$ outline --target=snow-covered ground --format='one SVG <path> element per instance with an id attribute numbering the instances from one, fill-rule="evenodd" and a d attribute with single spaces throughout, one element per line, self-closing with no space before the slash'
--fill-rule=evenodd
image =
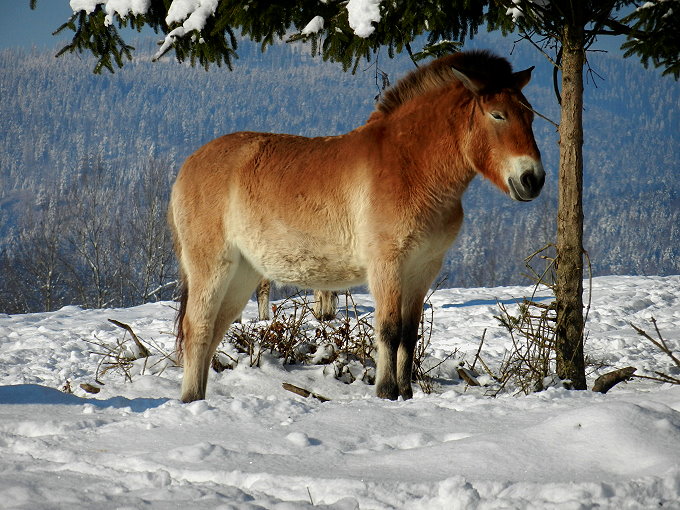
<path id="1" fill-rule="evenodd" d="M 360 381 L 347 385 L 324 373 L 322 366 L 282 365 L 277 359 L 265 356 L 261 369 L 242 363 L 235 369 L 211 373 L 207 400 L 184 405 L 177 400 L 182 371 L 171 366 L 133 366 L 132 383 L 113 370 L 100 377 L 105 384 L 98 395 L 86 395 L 79 384 L 93 382 L 101 356 L 92 353 L 123 338 L 123 330 L 108 322 L 109 317 L 129 324 L 140 337 L 169 352 L 172 348 L 173 303 L 156 303 L 128 309 L 87 310 L 69 306 L 57 312 L 0 317 L 0 507 L 33 509 L 72 508 L 227 508 L 234 509 L 363 508 L 453 509 L 458 508 L 680 508 L 680 387 L 641 379 L 618 385 L 606 395 L 553 389 L 527 396 L 485 396 L 485 388 L 469 388 L 458 379 L 442 380 L 429 396 L 418 390 L 411 401 L 388 402 L 373 397 L 374 388 Z M 669 359 L 628 325 L 628 320 L 653 334 L 652 317 L 676 354 L 680 351 L 680 276 L 663 277 L 601 277 L 594 280 L 586 349 L 588 356 L 611 365 L 597 373 L 631 365 L 646 375 L 656 370 L 680 376 Z M 432 296 L 435 323 L 430 347 L 436 356 L 458 349 L 457 358 L 472 362 L 485 328 L 483 359 L 495 371 L 511 343 L 507 333 L 492 316 L 498 314 L 497 300 L 507 303 L 531 293 L 531 288 L 442 289 Z M 281 388 L 286 381 L 330 398 L 328 402 L 300 397 Z M 371 310 L 370 297 L 355 296 L 362 310 Z M 256 305 L 249 303 L 244 321 L 255 316 Z M 59 391 L 69 381 L 74 394 Z"/>

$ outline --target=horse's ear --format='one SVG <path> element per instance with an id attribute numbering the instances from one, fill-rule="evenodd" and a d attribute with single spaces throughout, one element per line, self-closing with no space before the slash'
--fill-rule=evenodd
<path id="1" fill-rule="evenodd" d="M 534 66 L 532 66 L 525 70 L 517 72 L 513 74 L 513 80 L 516 87 L 521 90 L 529 83 Z"/>
<path id="2" fill-rule="evenodd" d="M 451 69 L 455 77 L 469 90 L 474 94 L 478 95 L 483 88 L 485 84 L 482 82 L 469 76 L 460 70 L 452 66 Z"/>

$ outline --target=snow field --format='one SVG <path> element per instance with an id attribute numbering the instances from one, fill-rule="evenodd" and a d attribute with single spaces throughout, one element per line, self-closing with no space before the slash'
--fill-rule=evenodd
<path id="1" fill-rule="evenodd" d="M 0 317 L 0 508 L 186 508 L 379 508 L 652 508 L 680 508 L 680 387 L 637 379 L 613 388 L 607 395 L 552 389 L 529 396 L 485 397 L 483 388 L 466 388 L 449 366 L 449 380 L 440 380 L 435 393 L 427 395 L 416 389 L 414 400 L 390 402 L 373 397 L 374 388 L 358 380 L 348 386 L 323 373 L 323 366 L 282 365 L 278 359 L 266 356 L 261 368 L 239 367 L 210 375 L 207 400 L 184 405 L 178 401 L 181 371 L 171 367 L 139 367 L 129 383 L 117 373 L 106 373 L 101 393 L 89 396 L 78 387 L 81 382 L 92 383 L 100 357 L 91 353 L 97 347 L 85 341 L 115 342 L 124 332 L 106 320 L 112 318 L 130 324 L 139 337 L 170 351 L 172 346 L 173 303 L 159 303 L 118 310 L 85 310 L 70 306 L 56 312 Z M 663 277 L 604 277 L 594 279 L 586 352 L 618 368 L 632 364 L 645 374 L 657 369 L 678 376 L 668 359 L 628 326 L 628 320 L 654 334 L 649 319 L 653 315 L 665 339 L 680 352 L 680 276 Z M 433 294 L 434 324 L 431 347 L 437 357 L 458 348 L 458 355 L 471 362 L 486 328 L 483 356 L 486 363 L 497 368 L 510 340 L 492 316 L 498 314 L 497 300 L 506 303 L 532 293 L 526 286 L 486 289 L 443 289 Z M 280 388 L 283 381 L 295 384 L 332 399 L 328 402 L 302 398 Z M 354 296 L 363 310 L 373 306 L 368 296 Z M 249 303 L 244 320 L 256 315 L 255 303 Z M 58 391 L 68 379 L 75 394 Z"/>

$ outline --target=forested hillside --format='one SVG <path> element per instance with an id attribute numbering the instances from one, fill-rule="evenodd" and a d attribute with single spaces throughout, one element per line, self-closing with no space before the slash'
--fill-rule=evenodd
<path id="1" fill-rule="evenodd" d="M 0 52 L 0 173 L 0 312 L 52 309 L 71 303 L 92 306 L 121 306 L 170 297 L 175 273 L 164 215 L 169 187 L 182 160 L 206 141 L 232 131 L 255 130 L 312 135 L 341 134 L 363 123 L 370 113 L 378 89 L 374 66 L 350 75 L 337 66 L 310 57 L 299 45 L 276 46 L 263 55 L 256 46 L 243 42 L 234 72 L 217 68 L 207 72 L 171 61 L 152 63 L 142 56 L 153 53 L 153 41 L 138 43 L 138 59 L 113 75 L 91 75 L 92 62 L 69 54 L 55 60 L 53 50 L 7 50 Z M 585 119 L 586 241 L 595 274 L 671 274 L 680 271 L 680 186 L 677 182 L 680 157 L 680 90 L 677 83 L 635 63 L 599 54 L 590 55 L 593 72 L 587 85 Z M 553 126 L 537 117 L 535 130 L 549 178 L 542 196 L 530 204 L 515 203 L 478 178 L 466 196 L 466 224 L 445 265 L 446 287 L 523 283 L 523 258 L 553 239 L 556 205 L 557 135 Z M 537 51 L 517 48 L 509 58 L 517 68 L 538 66 L 525 93 L 536 109 L 557 121 L 558 109 L 552 89 L 550 66 Z M 414 66 L 409 60 L 379 60 L 392 82 Z M 493 48 L 500 39 L 479 37 L 474 44 Z"/>

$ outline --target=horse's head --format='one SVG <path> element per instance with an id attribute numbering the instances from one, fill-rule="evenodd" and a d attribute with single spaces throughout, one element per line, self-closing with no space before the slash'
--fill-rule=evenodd
<path id="1" fill-rule="evenodd" d="M 512 198 L 519 201 L 530 201 L 539 195 L 545 180 L 545 173 L 532 130 L 533 112 L 521 90 L 530 80 L 533 67 L 520 72 L 512 73 L 502 81 L 487 79 L 453 67 L 453 72 L 466 89 L 472 93 L 469 141 L 466 156 L 476 171 L 488 178 Z"/>

